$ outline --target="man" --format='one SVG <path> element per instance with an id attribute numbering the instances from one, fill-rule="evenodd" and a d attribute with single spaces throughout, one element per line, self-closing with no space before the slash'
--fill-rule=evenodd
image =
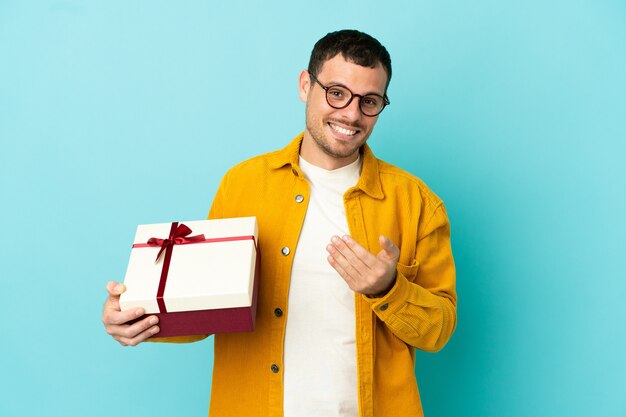
<path id="1" fill-rule="evenodd" d="M 455 271 L 450 244 L 448 219 L 442 202 L 417 177 L 375 158 L 366 144 L 380 113 L 388 103 L 386 92 L 392 74 L 389 54 L 377 40 L 359 31 L 345 30 L 328 34 L 315 44 L 307 70 L 301 72 L 299 79 L 300 98 L 306 102 L 306 130 L 282 150 L 249 159 L 231 169 L 224 177 L 213 202 L 208 218 L 257 216 L 259 227 L 259 242 L 262 259 L 256 331 L 250 333 L 216 334 L 210 416 L 325 416 L 397 417 L 423 415 L 414 372 L 414 348 L 435 352 L 447 343 L 456 325 Z M 125 323 L 144 314 L 142 310 L 120 312 L 118 300 L 125 287 L 110 282 L 102 319 L 108 332 L 123 345 L 135 345 L 158 333 L 157 317 L 149 316 L 129 326 Z M 172 342 L 191 342 L 204 337 L 171 337 Z"/>

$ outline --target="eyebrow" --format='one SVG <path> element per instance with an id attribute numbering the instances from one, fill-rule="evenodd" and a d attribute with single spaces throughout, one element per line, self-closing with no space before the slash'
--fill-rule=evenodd
<path id="1" fill-rule="evenodd" d="M 325 85 L 328 87 L 339 86 L 340 86 L 345 88 L 349 90 L 354 94 L 355 94 L 352 90 L 352 89 L 342 83 L 338 82 L 332 82 L 332 81 Z M 385 93 L 381 94 L 377 92 L 369 92 L 362 94 L 358 94 L 363 96 L 372 95 L 376 95 L 384 98 L 384 94 Z"/>

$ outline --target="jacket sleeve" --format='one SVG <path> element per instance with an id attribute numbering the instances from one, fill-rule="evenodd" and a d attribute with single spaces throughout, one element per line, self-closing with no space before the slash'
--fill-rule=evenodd
<path id="1" fill-rule="evenodd" d="M 456 307 L 457 301 L 455 285 L 455 270 L 450 241 L 450 227 L 444 205 L 440 203 L 418 233 L 415 259 L 412 265 L 398 264 L 395 284 L 387 294 L 379 298 L 368 298 L 363 296 L 380 320 L 399 338 L 413 347 L 426 351 L 440 351 L 450 338 L 456 326 Z"/>

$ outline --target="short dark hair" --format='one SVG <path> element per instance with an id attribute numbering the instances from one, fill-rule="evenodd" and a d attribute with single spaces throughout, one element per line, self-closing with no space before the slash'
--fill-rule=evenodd
<path id="1" fill-rule="evenodd" d="M 313 75 L 317 75 L 326 61 L 341 53 L 344 59 L 361 66 L 373 68 L 379 63 L 383 66 L 388 76 L 386 87 L 388 87 L 392 73 L 390 55 L 384 46 L 377 40 L 368 34 L 355 30 L 342 30 L 329 33 L 318 41 L 314 46 L 311 55 L 308 67 L 308 71 Z"/>

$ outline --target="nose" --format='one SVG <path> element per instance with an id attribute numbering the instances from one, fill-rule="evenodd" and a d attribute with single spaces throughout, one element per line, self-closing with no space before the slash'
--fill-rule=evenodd
<path id="1" fill-rule="evenodd" d="M 362 115 L 360 108 L 360 96 L 354 95 L 351 100 L 349 104 L 344 108 L 340 110 L 342 115 L 348 119 L 352 121 L 356 121 L 360 119 Z"/>

